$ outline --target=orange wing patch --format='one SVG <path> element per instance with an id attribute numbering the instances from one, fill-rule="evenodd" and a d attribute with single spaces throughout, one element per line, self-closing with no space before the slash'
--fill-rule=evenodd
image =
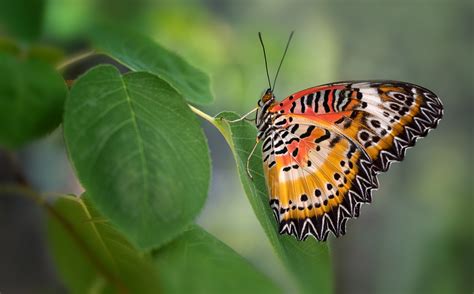
<path id="1" fill-rule="evenodd" d="M 299 239 L 305 239 L 310 235 L 314 235 L 320 240 L 325 240 L 330 230 L 337 236 L 344 234 L 346 220 L 359 214 L 360 203 L 370 202 L 370 190 L 377 187 L 377 181 L 374 174 L 370 174 L 366 166 L 367 160 L 366 155 L 351 142 L 342 136 L 332 133 L 326 129 L 297 123 L 288 126 L 286 130 L 278 132 L 273 140 L 273 144 L 275 153 L 270 156 L 264 166 L 271 198 L 270 203 L 276 217 L 280 224 L 280 233 L 294 234 Z"/>

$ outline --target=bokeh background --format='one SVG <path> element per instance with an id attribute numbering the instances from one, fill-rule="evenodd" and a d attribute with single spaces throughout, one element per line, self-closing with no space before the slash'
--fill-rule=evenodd
<path id="1" fill-rule="evenodd" d="M 128 0 L 49 0 L 45 8 L 44 41 L 61 46 L 70 54 L 86 49 L 86 42 L 79 36 L 99 20 L 125 24 L 147 34 L 210 74 L 216 101 L 202 110 L 213 115 L 225 109 L 243 113 L 253 108 L 266 84 L 263 59 L 256 32 L 261 31 L 266 45 L 271 74 L 275 72 L 287 38 L 291 30 L 296 31 L 277 84 L 276 96 L 281 99 L 298 90 L 332 81 L 362 79 L 392 79 L 412 82 L 429 88 L 440 96 L 445 106 L 445 116 L 438 128 L 409 151 L 403 164 L 394 164 L 389 172 L 380 176 L 380 189 L 375 192 L 374 203 L 363 207 L 359 220 L 349 222 L 347 236 L 330 241 L 334 263 L 336 293 L 473 293 L 474 239 L 472 158 L 473 140 L 472 124 L 474 72 L 474 6 L 472 1 L 277 1 L 267 0 L 230 2 L 217 0 L 174 1 Z M 217 130 L 203 121 L 213 160 L 213 179 L 207 203 L 198 220 L 201 225 L 245 257 L 289 291 L 289 278 L 273 251 L 251 208 L 241 187 L 230 150 Z M 0 293 L 35 292 L 39 289 L 49 292 L 65 292 L 57 277 L 42 236 L 42 214 L 22 200 L 0 200 Z M 25 147 L 15 156 L 29 180 L 39 191 L 77 193 L 81 191 L 68 162 L 60 129 L 48 137 Z"/>

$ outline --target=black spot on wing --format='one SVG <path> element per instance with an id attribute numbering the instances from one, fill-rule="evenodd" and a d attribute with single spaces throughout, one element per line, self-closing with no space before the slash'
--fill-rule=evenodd
<path id="1" fill-rule="evenodd" d="M 289 130 L 292 134 L 296 134 L 295 133 L 298 129 L 299 128 L 299 124 L 296 124 L 292 125 L 289 129 Z"/>
<path id="2" fill-rule="evenodd" d="M 321 92 L 319 91 L 315 93 L 315 98 L 313 111 L 316 113 L 318 113 L 319 107 L 319 102 L 321 94 Z"/>
<path id="3" fill-rule="evenodd" d="M 292 107 L 290 109 L 290 113 L 294 113 L 296 106 L 296 101 L 293 101 L 292 103 Z"/>
<path id="4" fill-rule="evenodd" d="M 285 147 L 277 151 L 275 151 L 275 154 L 279 155 L 287 153 L 288 151 L 287 147 L 285 145 Z"/>
<path id="5" fill-rule="evenodd" d="M 312 133 L 315 128 L 315 126 L 313 125 L 309 125 L 311 126 L 308 126 L 307 130 L 302 134 L 300 136 L 301 139 L 309 137 Z"/>
<path id="6" fill-rule="evenodd" d="M 308 95 L 306 99 L 306 105 L 310 108 L 312 108 L 313 105 L 312 105 L 314 97 L 314 95 L 315 94 L 312 93 L 308 94 Z"/>
<path id="7" fill-rule="evenodd" d="M 323 105 L 325 112 L 328 113 L 330 112 L 330 109 L 328 103 L 329 99 L 329 95 L 331 91 L 332 90 L 325 90 L 324 92 Z"/>
<path id="8" fill-rule="evenodd" d="M 302 97 L 299 99 L 300 103 L 300 111 L 301 113 L 305 113 L 306 106 L 305 103 L 306 98 L 304 97 Z"/>
<path id="9" fill-rule="evenodd" d="M 320 143 L 330 138 L 331 135 L 329 131 L 327 130 L 325 130 L 325 134 L 321 136 L 316 139 L 315 138 L 315 143 Z"/>

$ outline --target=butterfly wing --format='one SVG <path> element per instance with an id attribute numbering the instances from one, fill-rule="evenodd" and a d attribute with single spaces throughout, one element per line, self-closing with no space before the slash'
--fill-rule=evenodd
<path id="1" fill-rule="evenodd" d="M 294 234 L 300 240 L 312 234 L 319 240 L 325 240 L 330 230 L 337 236 L 345 234 L 345 223 L 348 218 L 358 216 L 360 204 L 366 202 L 370 202 L 370 191 L 377 187 L 377 180 L 374 172 L 370 170 L 370 160 L 364 152 L 358 148 L 355 143 L 343 136 L 312 124 L 305 124 L 301 123 L 290 124 L 288 128 L 277 131 L 273 137 L 268 137 L 264 142 L 264 167 L 267 177 L 271 198 L 270 203 L 276 217 L 280 224 L 280 233 Z M 271 151 L 267 150 L 268 146 L 272 146 Z"/>
<path id="2" fill-rule="evenodd" d="M 275 131 L 265 138 L 263 143 L 264 165 L 271 200 L 270 204 L 280 225 L 280 232 L 295 235 L 299 240 L 313 234 L 318 240 L 325 240 L 330 230 L 337 236 L 344 234 L 346 221 L 350 218 L 358 216 L 360 205 L 371 201 L 371 191 L 378 186 L 376 175 L 387 170 L 392 162 L 402 160 L 407 148 L 413 146 L 418 138 L 425 136 L 429 130 L 435 128 L 443 113 L 442 105 L 438 97 L 429 90 L 412 84 L 390 81 L 378 82 L 342 82 L 315 87 L 295 93 L 274 106 L 269 110 L 279 115 L 273 123 Z"/>

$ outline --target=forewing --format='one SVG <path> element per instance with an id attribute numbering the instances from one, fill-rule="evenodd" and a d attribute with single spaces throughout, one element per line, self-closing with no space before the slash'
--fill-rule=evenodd
<path id="1" fill-rule="evenodd" d="M 378 172 L 388 170 L 390 163 L 394 161 L 401 161 L 404 157 L 407 148 L 413 146 L 418 138 L 426 136 L 428 131 L 436 127 L 443 114 L 443 108 L 440 100 L 433 92 L 420 86 L 408 83 L 393 81 L 362 81 L 360 82 L 342 82 L 310 88 L 291 95 L 280 103 L 274 106 L 271 111 L 295 116 L 299 119 L 324 127 L 339 133 L 354 141 L 357 145 L 364 149 L 373 161 L 373 169 Z"/>

